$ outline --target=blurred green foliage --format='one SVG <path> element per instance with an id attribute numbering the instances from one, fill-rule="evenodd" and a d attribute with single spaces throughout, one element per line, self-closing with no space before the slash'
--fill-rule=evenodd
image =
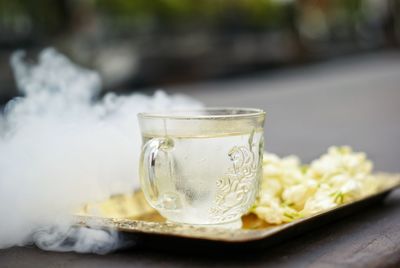
<path id="1" fill-rule="evenodd" d="M 256 27 L 278 25 L 284 22 L 285 5 L 277 1 L 269 0 L 206 0 L 198 1 L 176 0 L 155 0 L 151 1 L 141 0 L 136 1 L 114 0 L 97 0 L 96 5 L 102 13 L 111 17 L 117 22 L 122 22 L 129 23 L 136 22 L 140 23 L 140 18 L 144 21 L 151 21 L 162 24 L 168 23 L 173 25 L 182 24 L 189 26 L 194 24 L 198 25 L 201 23 L 203 27 L 214 26 L 220 26 L 236 24 L 245 27 Z"/>
<path id="2" fill-rule="evenodd" d="M 68 23 L 66 15 L 67 10 L 66 1 L 42 0 L 31 1 L 21 0 L 0 0 L 0 24 L 8 26 L 9 24 L 22 23 L 29 23 L 30 27 L 35 31 L 44 31 L 48 33 L 54 33 L 61 30 Z"/>
<path id="3" fill-rule="evenodd" d="M 26 20 L 35 32 L 55 33 L 69 29 L 76 19 L 76 13 L 80 16 L 95 16 L 106 21 L 111 28 L 118 27 L 125 29 L 142 31 L 148 29 L 178 30 L 185 29 L 190 29 L 194 27 L 215 30 L 221 29 L 226 30 L 232 29 L 237 30 L 244 29 L 249 31 L 283 27 L 296 23 L 295 13 L 308 6 L 320 9 L 325 13 L 330 13 L 340 10 L 342 14 L 346 14 L 344 19 L 354 22 L 370 14 L 365 14 L 363 7 L 365 0 L 266 0 L 203 0 L 199 1 L 181 0 L 61 0 L 37 0 L 33 1 L 23 0 L 0 0 L 0 29 L 13 24 L 12 22 Z"/>
<path id="4" fill-rule="evenodd" d="M 214 77 L 283 64 L 304 62 L 309 60 L 356 52 L 364 50 L 400 46 L 400 0 L 135 0 L 0 0 L 0 52 L 22 47 L 34 49 L 49 45 L 57 47 L 76 61 L 101 71 L 103 76 L 109 79 L 111 84 L 135 83 L 139 85 L 161 81 L 175 81 L 200 77 Z"/>

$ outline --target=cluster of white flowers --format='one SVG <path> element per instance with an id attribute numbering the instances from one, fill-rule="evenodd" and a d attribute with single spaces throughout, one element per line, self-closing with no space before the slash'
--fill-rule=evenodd
<path id="1" fill-rule="evenodd" d="M 359 153 L 355 152 L 349 147 L 331 147 L 326 154 L 315 160 L 309 165 L 301 165 L 300 160 L 295 156 L 290 156 L 283 158 L 267 153 L 264 154 L 263 168 L 263 176 L 259 198 L 251 211 L 260 218 L 271 224 L 279 224 L 292 221 L 299 218 L 309 216 L 348 202 L 358 199 L 371 194 L 377 191 L 379 187 L 379 179 L 372 175 L 372 162 L 367 159 L 365 153 Z"/>

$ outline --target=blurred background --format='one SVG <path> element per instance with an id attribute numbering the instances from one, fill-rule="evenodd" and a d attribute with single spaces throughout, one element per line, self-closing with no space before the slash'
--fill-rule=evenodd
<path id="1" fill-rule="evenodd" d="M 400 0 L 203 0 L 199 1 L 173 0 L 0 0 L 0 105 L 18 94 L 9 64 L 10 53 L 20 48 L 27 50 L 33 61 L 42 48 L 53 46 L 82 66 L 97 70 L 103 79 L 103 94 L 112 91 L 122 94 L 138 91 L 150 93 L 159 88 L 192 96 L 210 106 L 246 106 L 264 108 L 268 115 L 265 136 L 268 150 L 283 155 L 296 154 L 309 161 L 317 157 L 331 145 L 350 145 L 369 154 L 380 170 L 399 171 L 400 147 Z"/>
<path id="2" fill-rule="evenodd" d="M 234 77 L 291 66 L 296 66 L 347 55 L 399 47 L 400 40 L 400 0 L 206 0 L 198 1 L 176 0 L 37 0 L 33 1 L 17 0 L 0 0 L 0 104 L 17 95 L 9 64 L 10 52 L 22 47 L 34 56 L 43 47 L 53 46 L 80 64 L 99 71 L 103 77 L 104 90 L 120 92 L 190 83 L 203 80 L 227 79 Z"/>

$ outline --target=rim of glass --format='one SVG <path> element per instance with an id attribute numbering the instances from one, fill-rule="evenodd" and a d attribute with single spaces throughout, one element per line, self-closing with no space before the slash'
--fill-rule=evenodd
<path id="1" fill-rule="evenodd" d="M 146 112 L 138 113 L 138 118 L 153 118 L 176 119 L 215 119 L 246 118 L 256 117 L 267 114 L 262 109 L 254 108 L 230 107 L 203 107 L 205 108 L 191 109 L 184 109 L 164 111 L 150 112 Z M 209 114 L 200 114 L 205 112 Z M 225 114 L 221 114 L 222 112 L 226 112 Z"/>

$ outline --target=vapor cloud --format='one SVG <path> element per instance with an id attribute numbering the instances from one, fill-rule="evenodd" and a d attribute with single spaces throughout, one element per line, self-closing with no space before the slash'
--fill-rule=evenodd
<path id="1" fill-rule="evenodd" d="M 41 52 L 36 63 L 26 63 L 24 52 L 15 52 L 11 60 L 18 88 L 23 96 L 10 101 L 5 107 L 0 116 L 0 248 L 34 243 L 40 247 L 49 250 L 106 253 L 118 247 L 118 238 L 115 232 L 72 227 L 71 213 L 83 203 L 105 199 L 112 194 L 129 192 L 138 187 L 137 171 L 141 140 L 136 117 L 137 112 L 172 109 L 189 108 L 201 106 L 199 102 L 181 95 L 169 96 L 160 91 L 149 97 L 141 94 L 135 94 L 128 96 L 120 96 L 110 93 L 99 99 L 97 95 L 101 89 L 101 80 L 97 73 L 77 66 L 64 56 L 53 49 L 47 49 Z"/>

